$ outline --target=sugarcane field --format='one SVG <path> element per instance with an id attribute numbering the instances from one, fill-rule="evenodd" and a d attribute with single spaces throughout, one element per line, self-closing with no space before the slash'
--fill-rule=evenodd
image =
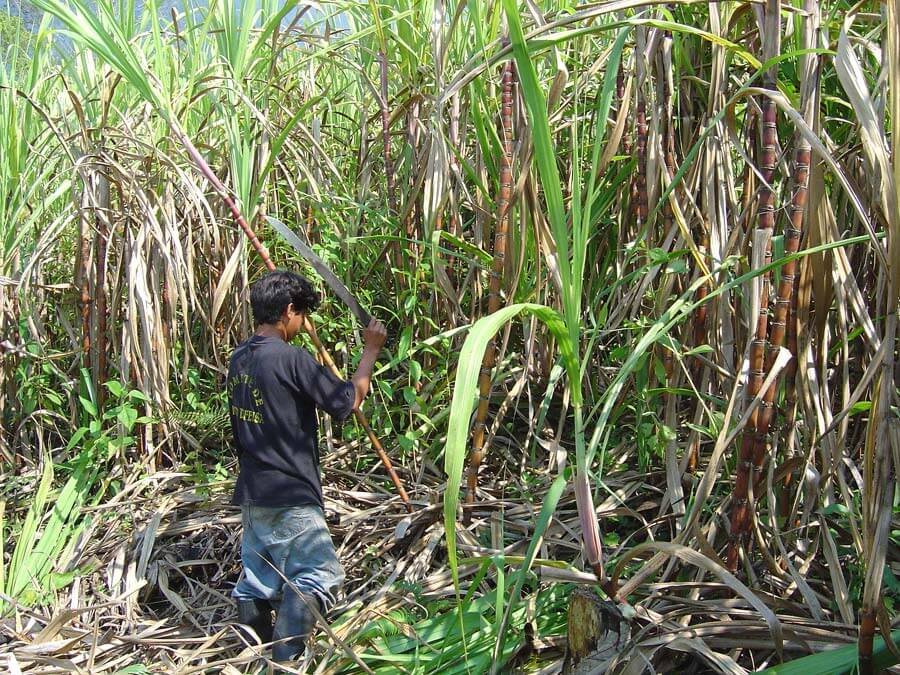
<path id="1" fill-rule="evenodd" d="M 900 673 L 900 133 L 900 0 L 586 0 L 5 0 L 0 15 L 0 673 L 23 674 L 407 674 L 824 675 Z"/>

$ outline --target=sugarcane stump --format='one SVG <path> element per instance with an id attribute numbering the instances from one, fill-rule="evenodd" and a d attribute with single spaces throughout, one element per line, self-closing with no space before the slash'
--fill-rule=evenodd
<path id="1" fill-rule="evenodd" d="M 567 636 L 567 649 L 562 672 L 566 675 L 582 675 L 605 673 L 611 661 L 622 649 L 630 637 L 630 629 L 627 621 L 615 605 L 601 599 L 588 589 L 577 588 L 571 592 L 569 602 Z"/>

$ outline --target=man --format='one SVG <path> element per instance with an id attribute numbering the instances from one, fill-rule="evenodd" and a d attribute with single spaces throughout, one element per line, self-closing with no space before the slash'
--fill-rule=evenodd
<path id="1" fill-rule="evenodd" d="M 292 272 L 274 271 L 259 279 L 251 288 L 250 299 L 257 332 L 234 350 L 227 379 L 231 424 L 241 466 L 232 502 L 242 508 L 243 539 L 241 553 L 244 574 L 233 591 L 240 622 L 253 628 L 264 642 L 274 641 L 272 659 L 282 663 L 302 656 L 309 635 L 316 624 L 315 611 L 324 614 L 332 606 L 345 578 L 324 518 L 317 436 L 317 409 L 343 421 L 366 397 L 375 361 L 385 341 L 386 332 L 381 323 L 374 319 L 363 332 L 364 349 L 359 366 L 349 383 L 338 379 L 305 350 L 288 344 L 308 322 L 308 315 L 318 307 L 321 298 L 307 279 Z M 273 630 L 271 608 L 278 607 Z"/>

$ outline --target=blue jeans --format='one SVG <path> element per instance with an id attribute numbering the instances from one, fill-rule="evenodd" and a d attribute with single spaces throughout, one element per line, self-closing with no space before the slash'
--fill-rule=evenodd
<path id="1" fill-rule="evenodd" d="M 246 506 L 242 507 L 243 536 L 241 550 L 244 573 L 231 594 L 236 599 L 265 599 L 278 604 L 284 592 L 292 592 L 285 584 L 293 584 L 299 591 L 317 595 L 326 613 L 335 602 L 344 580 L 344 572 L 335 552 L 322 509 L 317 506 L 275 507 Z"/>

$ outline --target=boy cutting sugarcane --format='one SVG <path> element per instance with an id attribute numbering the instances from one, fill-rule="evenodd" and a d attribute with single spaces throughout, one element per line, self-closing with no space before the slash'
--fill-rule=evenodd
<path id="1" fill-rule="evenodd" d="M 308 314 L 317 308 L 321 298 L 307 279 L 293 272 L 273 271 L 254 283 L 249 294 L 257 332 L 235 349 L 228 372 L 227 383 L 231 425 L 241 467 L 232 502 L 242 508 L 243 537 L 241 550 L 243 575 L 232 593 L 237 602 L 239 622 L 252 627 L 265 643 L 274 640 L 273 661 L 291 661 L 301 656 L 318 614 L 329 611 L 345 579 L 324 518 L 317 437 L 317 409 L 339 420 L 346 419 L 368 394 L 374 362 L 387 337 L 383 324 L 373 319 L 363 333 L 364 351 L 358 367 L 350 382 L 341 381 L 303 349 L 288 344 L 308 322 Z M 273 628 L 271 609 L 278 607 Z"/>

